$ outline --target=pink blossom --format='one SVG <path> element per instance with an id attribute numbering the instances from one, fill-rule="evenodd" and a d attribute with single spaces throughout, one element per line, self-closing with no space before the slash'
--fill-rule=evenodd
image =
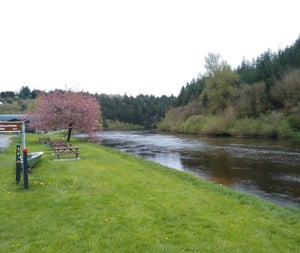
<path id="1" fill-rule="evenodd" d="M 33 110 L 27 114 L 32 121 L 30 127 L 35 129 L 42 130 L 69 129 L 69 134 L 71 134 L 72 129 L 81 132 L 89 134 L 90 137 L 95 136 L 95 132 L 99 130 L 100 106 L 95 97 L 95 96 L 83 92 L 79 92 L 55 90 L 48 93 L 41 93 L 36 100 L 34 110 Z"/>

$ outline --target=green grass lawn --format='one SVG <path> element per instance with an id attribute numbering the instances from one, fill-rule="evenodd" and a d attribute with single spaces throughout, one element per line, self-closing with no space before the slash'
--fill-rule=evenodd
<path id="1" fill-rule="evenodd" d="M 0 252 L 106 252 L 110 253 L 137 252 L 240 252 L 244 253 L 253 252 L 300 252 L 300 210 L 292 207 L 283 208 L 256 198 L 200 179 L 195 176 L 187 174 L 104 147 L 78 139 L 71 139 L 72 144 L 80 147 L 80 160 L 70 161 L 55 161 L 49 147 L 38 143 L 38 135 L 26 134 L 27 146 L 30 152 L 44 151 L 45 155 L 29 176 L 29 189 L 23 190 L 23 184 L 15 185 L 15 148 L 18 138 L 14 138 L 12 144 L 5 153 L 0 153 Z"/>

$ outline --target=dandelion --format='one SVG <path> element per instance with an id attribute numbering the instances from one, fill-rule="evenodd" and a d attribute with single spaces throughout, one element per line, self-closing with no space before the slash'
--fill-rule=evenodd
<path id="1" fill-rule="evenodd" d="M 18 242 L 17 244 L 13 244 L 12 247 L 16 248 L 20 247 L 20 244 Z"/>

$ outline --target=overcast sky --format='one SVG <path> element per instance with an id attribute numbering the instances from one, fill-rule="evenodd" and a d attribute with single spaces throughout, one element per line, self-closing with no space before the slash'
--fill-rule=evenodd
<path id="1" fill-rule="evenodd" d="M 250 61 L 269 49 L 276 52 L 281 48 L 292 45 L 300 34 L 300 0 L 225 0 L 86 0 L 0 0 L 0 91 L 17 91 L 23 86 L 27 86 L 31 89 L 51 90 L 57 88 L 69 88 L 97 93 L 136 95 L 140 94 L 157 95 L 178 95 L 182 86 L 204 72 L 204 58 L 208 52 L 218 53 L 234 68 L 239 65 L 244 57 Z"/>

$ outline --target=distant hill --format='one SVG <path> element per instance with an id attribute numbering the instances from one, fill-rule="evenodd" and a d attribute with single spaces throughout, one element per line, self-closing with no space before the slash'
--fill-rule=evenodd
<path id="1" fill-rule="evenodd" d="M 32 100 L 30 99 L 12 98 L 4 98 L 6 99 L 0 98 L 1 103 L 0 104 L 0 114 L 24 114 L 27 109 L 28 105 Z"/>

